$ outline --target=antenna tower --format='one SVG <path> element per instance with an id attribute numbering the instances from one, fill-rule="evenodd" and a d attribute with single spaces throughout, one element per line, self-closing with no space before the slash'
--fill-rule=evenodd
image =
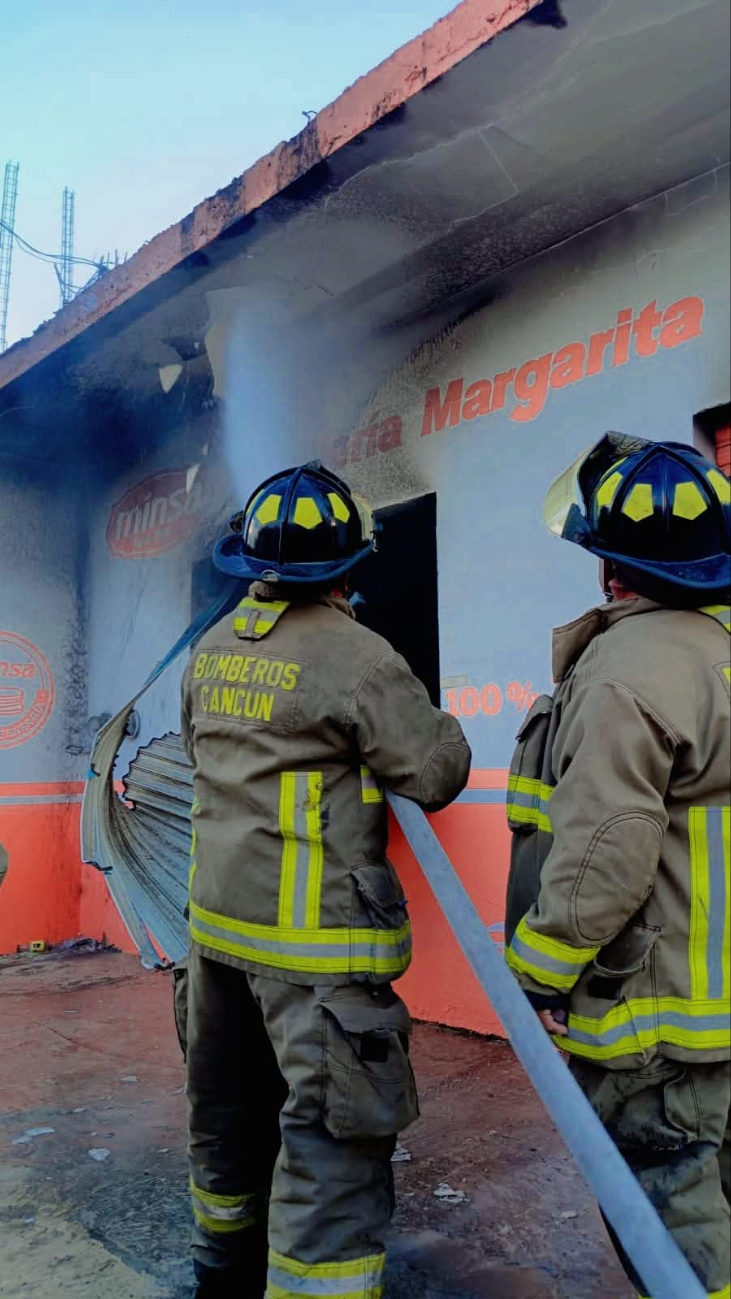
<path id="1" fill-rule="evenodd" d="M 8 161 L 5 168 L 2 203 L 0 210 L 0 354 L 7 349 L 7 319 L 8 315 L 13 248 L 15 237 L 15 222 L 18 187 L 19 164 Z"/>
<path id="2" fill-rule="evenodd" d="M 73 283 L 75 206 L 75 192 L 67 187 L 63 190 L 62 209 L 62 245 L 60 270 L 57 271 L 59 283 L 62 307 L 71 301 L 75 292 Z"/>

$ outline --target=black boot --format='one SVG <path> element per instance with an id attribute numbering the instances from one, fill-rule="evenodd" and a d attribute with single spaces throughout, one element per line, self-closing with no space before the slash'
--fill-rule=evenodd
<path id="1" fill-rule="evenodd" d="M 266 1274 L 260 1269 L 256 1269 L 257 1275 L 252 1275 L 252 1268 L 209 1268 L 195 1261 L 194 1266 L 197 1285 L 192 1299 L 263 1299 L 266 1286 Z"/>

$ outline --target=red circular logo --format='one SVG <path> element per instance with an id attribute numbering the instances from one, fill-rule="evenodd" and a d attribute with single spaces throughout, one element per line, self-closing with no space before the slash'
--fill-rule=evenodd
<path id="1" fill-rule="evenodd" d="M 44 655 L 29 641 L 13 632 L 0 630 L 0 750 L 15 747 L 28 741 L 38 734 L 48 720 L 54 706 L 55 690 L 51 669 Z"/>

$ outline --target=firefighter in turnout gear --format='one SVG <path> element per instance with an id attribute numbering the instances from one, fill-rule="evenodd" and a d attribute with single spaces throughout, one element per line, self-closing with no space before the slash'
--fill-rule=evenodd
<path id="1" fill-rule="evenodd" d="M 437 811 L 457 797 L 467 782 L 471 753 L 456 720 L 433 707 L 423 686 L 386 642 L 356 622 L 344 594 L 349 568 L 372 549 L 372 519 L 342 481 L 316 464 L 279 474 L 259 487 L 214 554 L 224 572 L 254 580 L 246 599 L 198 642 L 183 682 L 182 734 L 194 767 L 193 843 L 189 910 L 191 943 L 186 991 L 178 989 L 188 1070 L 190 1180 L 194 1215 L 194 1255 L 200 1295 L 253 1299 L 267 1291 L 268 1299 L 381 1299 L 384 1284 L 385 1236 L 394 1205 L 391 1160 L 397 1135 L 419 1115 L 409 1054 L 410 1014 L 391 986 L 411 963 L 411 932 L 403 889 L 387 857 L 386 788 Z"/>
<path id="2" fill-rule="evenodd" d="M 508 811 L 513 840 L 507 914 L 507 960 L 558 1046 L 567 1052 L 576 1077 L 710 1297 L 731 1297 L 729 1150 L 731 963 L 729 944 L 731 797 L 729 550 L 730 482 L 693 448 L 609 434 L 553 485 L 545 506 L 550 530 L 599 556 L 608 603 L 554 633 L 555 695 L 538 699 L 520 732 L 509 779 Z M 649 1292 L 623 1257 L 639 1296 Z"/>

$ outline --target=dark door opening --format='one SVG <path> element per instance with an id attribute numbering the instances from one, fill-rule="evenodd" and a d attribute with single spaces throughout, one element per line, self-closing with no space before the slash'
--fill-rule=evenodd
<path id="1" fill-rule="evenodd" d="M 436 494 L 430 494 L 377 512 L 376 518 L 380 527 L 377 552 L 364 561 L 353 573 L 352 584 L 365 603 L 356 609 L 359 621 L 387 639 L 425 685 L 434 704 L 439 708 L 441 701 L 439 646 Z"/>
<path id="2" fill-rule="evenodd" d="M 433 703 L 439 708 L 441 702 L 439 644 L 436 516 L 436 494 L 431 494 L 376 512 L 379 527 L 377 551 L 353 571 L 352 586 L 364 603 L 355 602 L 358 620 L 387 639 L 426 686 Z M 220 573 L 208 558 L 194 565 L 192 572 L 191 599 L 191 619 L 208 609 L 229 587 L 230 598 L 221 615 L 232 610 L 245 592 L 247 586 Z"/>

